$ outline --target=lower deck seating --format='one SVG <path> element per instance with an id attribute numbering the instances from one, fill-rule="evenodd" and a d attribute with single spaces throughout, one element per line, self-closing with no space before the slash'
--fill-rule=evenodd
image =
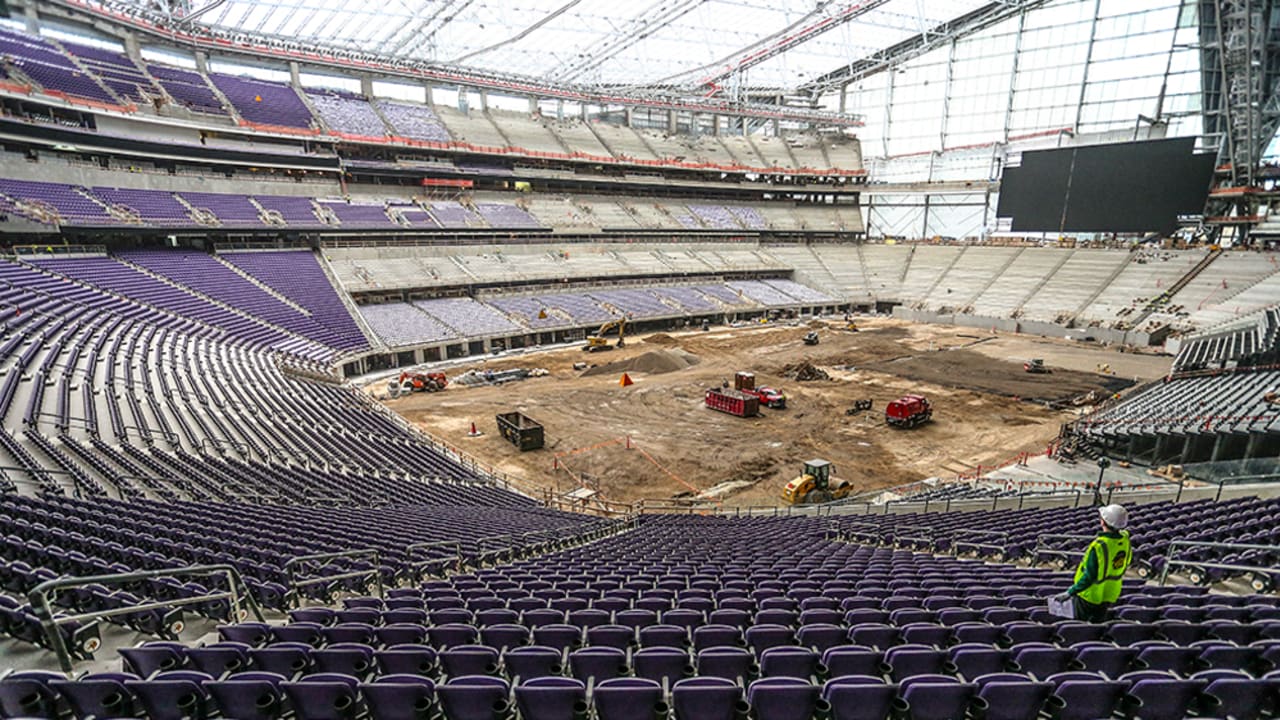
<path id="1" fill-rule="evenodd" d="M 333 718 L 333 707 L 375 718 L 406 717 L 405 710 L 467 719 L 596 717 L 603 720 L 649 717 L 809 720 L 813 718 L 959 718 L 971 715 L 1032 720 L 1052 710 L 1055 717 L 1254 717 L 1273 700 L 1280 656 L 1280 609 L 1274 596 L 1217 596 L 1199 588 L 1129 585 L 1106 624 L 1052 618 L 1043 599 L 1069 585 L 1070 573 L 998 565 L 832 541 L 827 518 L 758 518 L 646 517 L 635 530 L 540 557 L 508 562 L 392 590 L 385 597 L 347 596 L 340 606 L 294 609 L 287 624 L 236 623 L 219 626 L 217 642 L 200 647 L 157 641 L 122 650 L 124 675 L 96 675 L 74 681 L 33 673 L 0 679 L 0 709 L 43 718 L 115 692 L 116 711 L 164 718 L 163 702 L 181 691 L 185 717 Z"/>

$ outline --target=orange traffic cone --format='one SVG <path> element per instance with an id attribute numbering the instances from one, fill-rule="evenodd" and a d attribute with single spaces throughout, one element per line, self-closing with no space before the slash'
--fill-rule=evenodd
<path id="1" fill-rule="evenodd" d="M 628 376 L 630 374 L 624 373 L 621 378 L 619 383 L 621 387 L 626 387 L 634 384 L 634 381 Z"/>
<path id="2" fill-rule="evenodd" d="M 483 434 L 477 429 L 476 423 L 471 421 L 470 430 L 467 437 L 478 437 Z"/>

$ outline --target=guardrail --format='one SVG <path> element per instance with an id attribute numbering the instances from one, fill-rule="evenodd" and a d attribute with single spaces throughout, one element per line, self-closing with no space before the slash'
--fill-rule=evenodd
<path id="1" fill-rule="evenodd" d="M 1036 546 L 1032 556 L 1039 562 L 1043 556 L 1057 557 L 1059 564 L 1066 567 L 1072 559 L 1083 557 L 1088 544 L 1095 539 L 1097 535 L 1067 534 L 1057 534 L 1050 533 L 1037 536 Z M 1054 541 L 1071 541 L 1076 543 L 1073 550 L 1057 547 L 1051 547 L 1047 544 Z"/>
<path id="2" fill-rule="evenodd" d="M 1170 543 L 1166 553 L 1159 584 L 1164 586 L 1170 573 L 1170 567 L 1174 565 L 1185 566 L 1193 566 L 1199 568 L 1233 570 L 1271 574 L 1280 573 L 1280 568 L 1255 566 L 1238 563 L 1221 563 L 1179 559 L 1174 557 L 1177 548 L 1190 548 L 1194 547 L 1236 550 L 1257 550 L 1280 553 L 1280 546 L 1266 545 L 1178 540 Z"/>
<path id="3" fill-rule="evenodd" d="M 176 608 L 213 602 L 228 601 L 231 619 L 240 620 L 247 616 L 246 607 L 259 622 L 266 622 L 262 613 L 239 572 L 230 564 L 214 564 L 106 575 L 55 579 L 39 584 L 29 592 L 28 599 L 64 672 L 73 671 L 73 662 L 64 638 L 57 628 L 62 625 L 92 621 L 150 610 Z M 150 601 L 134 605 L 118 607 L 71 615 L 55 616 L 52 601 L 59 591 L 91 585 L 113 586 L 158 577 L 206 576 L 221 574 L 226 584 L 226 589 L 195 596 L 161 601 Z M 173 633 L 181 632 L 180 623 Z"/>
<path id="4" fill-rule="evenodd" d="M 904 548 L 904 542 L 911 542 L 914 549 L 934 549 L 935 543 L 934 528 L 929 526 L 909 525 L 898 525 L 891 528 L 894 535 L 894 547 Z M 903 532 L 916 534 L 900 534 Z"/>
<path id="5" fill-rule="evenodd" d="M 294 557 L 285 563 L 284 569 L 294 603 L 300 605 L 303 588 L 319 585 L 323 585 L 350 579 L 373 578 L 379 598 L 385 594 L 380 567 L 379 553 L 373 549 L 356 549 L 347 551 L 313 554 Z M 296 570 L 304 564 L 319 562 L 320 564 L 312 569 L 319 572 L 333 565 L 335 561 L 348 558 L 370 560 L 373 568 L 352 570 L 341 569 L 336 573 L 328 575 L 313 575 L 300 578 Z"/>
<path id="6" fill-rule="evenodd" d="M 958 556 L 962 547 L 973 550 L 975 556 L 983 550 L 991 550 L 994 559 L 1002 559 L 1008 553 L 1009 539 L 1009 531 L 988 530 L 973 528 L 958 528 L 952 532 L 951 539 L 952 543 L 951 552 L 953 556 Z M 980 538 L 993 538 L 998 542 L 986 542 Z M 963 539 L 973 537 L 973 540 Z"/>

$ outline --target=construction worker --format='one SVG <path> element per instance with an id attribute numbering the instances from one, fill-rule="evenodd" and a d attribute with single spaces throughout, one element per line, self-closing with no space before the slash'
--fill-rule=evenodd
<path id="1" fill-rule="evenodd" d="M 1129 533 L 1125 529 L 1128 524 L 1127 510 L 1116 503 L 1100 508 L 1101 532 L 1089 545 L 1076 571 L 1073 585 L 1056 599 L 1063 601 L 1073 597 L 1076 619 L 1093 623 L 1105 622 L 1108 608 L 1115 603 L 1120 594 L 1123 577 L 1132 559 Z"/>

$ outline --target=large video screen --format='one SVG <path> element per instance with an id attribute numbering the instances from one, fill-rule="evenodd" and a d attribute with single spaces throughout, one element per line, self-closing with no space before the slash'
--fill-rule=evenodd
<path id="1" fill-rule="evenodd" d="M 1178 226 L 1178 217 L 1202 214 L 1216 160 L 1212 153 L 1195 154 L 1193 137 L 1161 140 L 1086 146 L 1024 152 L 1020 166 L 1007 168 L 1002 177 L 997 216 L 1011 219 L 1012 232 L 1075 232 L 1170 233 Z"/>

